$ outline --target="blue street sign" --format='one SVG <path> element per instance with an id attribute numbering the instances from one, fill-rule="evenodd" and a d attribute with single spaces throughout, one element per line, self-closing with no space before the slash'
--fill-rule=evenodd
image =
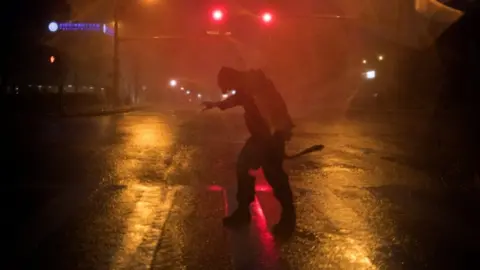
<path id="1" fill-rule="evenodd" d="M 112 29 L 105 24 L 99 23 L 86 23 L 70 22 L 60 23 L 54 22 L 50 22 L 48 26 L 48 28 L 50 32 L 64 31 L 86 31 L 101 32 L 108 35 L 113 35 L 113 29 Z"/>

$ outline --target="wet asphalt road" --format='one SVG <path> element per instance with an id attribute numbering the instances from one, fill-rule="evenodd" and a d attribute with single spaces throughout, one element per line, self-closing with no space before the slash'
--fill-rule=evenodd
<path id="1" fill-rule="evenodd" d="M 479 236 L 478 207 L 465 196 L 452 197 L 445 188 L 415 161 L 414 151 L 419 145 L 410 126 L 409 133 L 381 122 L 305 118 L 297 120 L 296 136 L 287 149 L 294 152 L 317 142 L 327 146 L 323 152 L 286 162 L 298 209 L 298 228 L 292 239 L 282 244 L 276 243 L 268 230 L 279 218 L 278 205 L 259 171 L 257 177 L 257 198 L 251 209 L 254 217 L 250 229 L 231 231 L 222 228 L 220 219 L 235 208 L 235 188 L 234 167 L 237 154 L 247 136 L 241 115 L 212 113 L 184 112 L 139 112 L 122 115 L 91 118 L 22 120 L 3 122 L 8 128 L 2 135 L 2 184 L 1 197 L 4 269 L 286 269 L 479 269 Z"/>

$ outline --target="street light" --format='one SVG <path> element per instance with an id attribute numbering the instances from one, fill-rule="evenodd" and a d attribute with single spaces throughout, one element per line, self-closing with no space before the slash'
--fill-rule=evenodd
<path id="1" fill-rule="evenodd" d="M 171 79 L 169 83 L 171 87 L 173 87 L 177 86 L 177 81 L 173 79 L 172 80 Z"/>
<path id="2" fill-rule="evenodd" d="M 379 61 L 383 61 L 384 60 L 384 56 L 383 55 L 379 55 L 378 58 Z"/>
<path id="3" fill-rule="evenodd" d="M 55 56 L 50 56 L 49 61 L 52 65 L 54 63 L 56 59 Z"/>
<path id="4" fill-rule="evenodd" d="M 374 70 L 370 70 L 365 73 L 365 78 L 370 80 L 375 78 L 376 76 L 376 71 Z"/>

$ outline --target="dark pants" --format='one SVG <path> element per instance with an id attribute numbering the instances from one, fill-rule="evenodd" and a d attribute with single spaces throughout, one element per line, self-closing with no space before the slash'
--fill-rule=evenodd
<path id="1" fill-rule="evenodd" d="M 250 137 L 239 154 L 237 165 L 237 179 L 238 183 L 237 198 L 240 209 L 248 209 L 249 205 L 254 201 L 255 195 L 255 178 L 249 174 L 249 170 L 256 169 L 262 167 L 267 181 L 273 189 L 275 196 L 280 203 L 283 209 L 283 215 L 289 215 L 294 213 L 293 197 L 289 182 L 289 178 L 283 167 L 285 148 L 285 140 L 279 135 L 275 134 L 268 138 Z"/>

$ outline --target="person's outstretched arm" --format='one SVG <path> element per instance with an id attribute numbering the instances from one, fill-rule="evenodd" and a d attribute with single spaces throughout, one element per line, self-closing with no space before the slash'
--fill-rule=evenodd
<path id="1" fill-rule="evenodd" d="M 230 96 L 224 100 L 216 102 L 208 101 L 202 103 L 202 104 L 204 107 L 203 111 L 204 110 L 207 110 L 215 108 L 220 108 L 218 109 L 224 110 L 232 108 L 240 105 L 241 104 L 240 101 L 239 97 L 236 95 L 232 95 Z"/>

